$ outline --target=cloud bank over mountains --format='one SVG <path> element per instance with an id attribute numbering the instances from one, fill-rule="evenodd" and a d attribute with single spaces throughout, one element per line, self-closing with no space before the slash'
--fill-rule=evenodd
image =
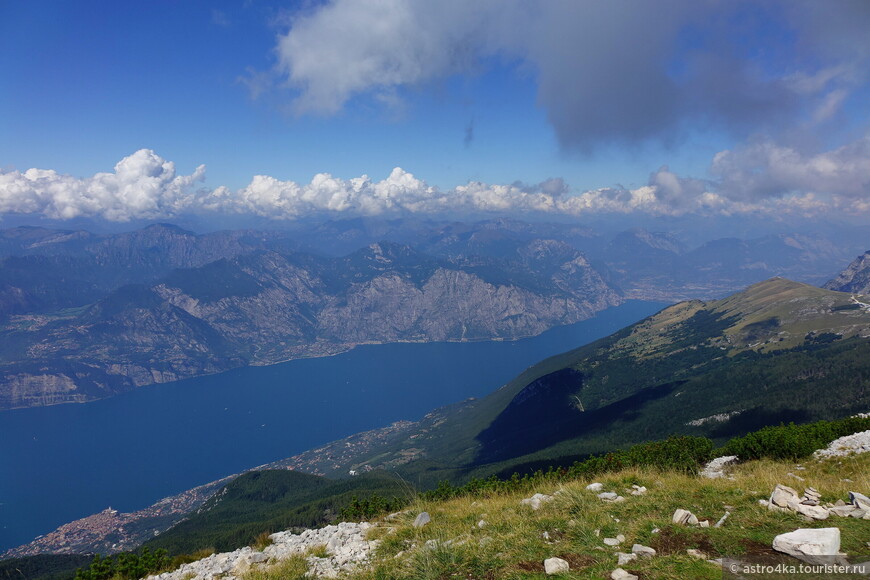
<path id="1" fill-rule="evenodd" d="M 711 164 L 712 180 L 680 176 L 664 167 L 651 174 L 647 185 L 635 189 L 605 188 L 573 193 L 560 177 L 537 184 L 492 184 L 472 182 L 443 191 L 397 167 L 384 180 L 376 181 L 365 175 L 345 180 L 326 173 L 316 174 L 307 185 L 257 174 L 245 188 L 234 191 L 222 186 L 212 189 L 200 185 L 205 179 L 205 166 L 200 165 L 189 175 L 177 175 L 175 164 L 144 148 L 117 162 L 114 172 L 79 178 L 44 169 L 0 171 L 0 214 L 30 214 L 52 219 L 97 218 L 118 222 L 140 219 L 163 219 L 186 215 L 251 215 L 279 219 L 296 219 L 315 216 L 366 216 L 418 214 L 440 216 L 533 214 L 578 216 L 605 213 L 645 213 L 651 215 L 731 215 L 749 213 L 812 215 L 841 212 L 870 212 L 870 138 L 864 138 L 846 146 L 810 156 L 765 141 L 717 154 Z"/>

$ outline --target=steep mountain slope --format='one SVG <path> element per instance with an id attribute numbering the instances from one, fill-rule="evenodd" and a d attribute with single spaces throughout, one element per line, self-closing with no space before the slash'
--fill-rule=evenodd
<path id="1" fill-rule="evenodd" d="M 92 400 L 143 385 L 217 372 L 247 364 L 270 364 L 294 358 L 335 354 L 359 344 L 377 342 L 511 339 L 538 334 L 552 327 L 585 319 L 622 300 L 578 251 L 558 242 L 539 239 L 521 247 L 511 261 L 480 258 L 449 261 L 435 259 L 398 244 L 374 244 L 342 258 L 326 258 L 305 254 L 285 254 L 264 250 L 210 262 L 200 267 L 174 270 L 152 285 L 132 284 L 120 287 L 90 306 L 40 315 L 15 315 L 0 330 L 0 408 L 7 408 Z"/>
<path id="2" fill-rule="evenodd" d="M 682 302 L 607 338 L 540 363 L 488 397 L 439 410 L 370 447 L 367 453 L 328 466 L 311 453 L 294 459 L 299 467 L 315 466 L 328 473 L 351 469 L 386 467 L 403 471 L 412 481 L 462 478 L 495 470 L 552 463 L 555 459 L 591 453 L 674 433 L 687 433 L 722 438 L 784 420 L 804 421 L 835 418 L 867 409 L 870 399 L 870 314 L 848 295 L 781 279 L 770 279 L 722 300 Z"/>
<path id="3" fill-rule="evenodd" d="M 862 294 L 870 292 L 870 250 L 858 257 L 845 269 L 835 278 L 827 282 L 824 287 L 828 289 L 843 292 L 859 293 Z"/>

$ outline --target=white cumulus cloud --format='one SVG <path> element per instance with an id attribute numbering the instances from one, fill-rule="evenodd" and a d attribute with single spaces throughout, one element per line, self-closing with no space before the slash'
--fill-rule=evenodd
<path id="1" fill-rule="evenodd" d="M 44 169 L 0 171 L 0 214 L 32 214 L 54 219 L 93 217 L 114 221 L 169 218 L 185 214 L 255 215 L 283 221 L 308 217 L 427 215 L 457 217 L 521 214 L 581 216 L 596 213 L 644 213 L 654 215 L 713 215 L 797 213 L 804 216 L 837 211 L 870 212 L 870 136 L 833 150 L 809 154 L 765 140 L 718 153 L 712 160 L 709 179 L 681 176 L 664 166 L 651 174 L 646 184 L 635 188 L 605 188 L 575 192 L 560 178 L 552 178 L 536 184 L 492 184 L 474 181 L 445 190 L 430 185 L 406 170 L 396 167 L 381 181 L 365 175 L 347 180 L 325 173 L 316 174 L 308 184 L 282 180 L 266 175 L 255 175 L 247 186 L 235 191 L 222 186 L 209 190 L 195 185 L 204 179 L 205 167 L 200 165 L 191 175 L 177 175 L 174 163 L 145 148 L 117 162 L 114 172 L 79 178 Z"/>
<path id="2" fill-rule="evenodd" d="M 0 171 L 0 213 L 40 214 L 53 219 L 69 219 L 79 217 L 101 217 L 111 221 L 128 221 L 132 219 L 154 219 L 176 215 L 190 208 L 195 202 L 191 192 L 193 185 L 204 178 L 205 166 L 199 166 L 191 175 L 181 176 L 176 174 L 175 165 L 147 149 L 142 149 L 116 163 L 113 173 L 99 173 L 89 178 L 78 178 L 48 170 L 32 168 L 25 171 Z"/>

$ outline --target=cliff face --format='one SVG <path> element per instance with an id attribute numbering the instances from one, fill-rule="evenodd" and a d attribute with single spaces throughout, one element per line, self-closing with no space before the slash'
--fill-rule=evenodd
<path id="1" fill-rule="evenodd" d="M 870 250 L 858 257 L 844 270 L 835 278 L 827 282 L 824 287 L 831 290 L 861 294 L 865 294 L 870 293 Z"/>
<path id="2" fill-rule="evenodd" d="M 552 327 L 584 320 L 598 311 L 621 302 L 619 294 L 607 285 L 581 254 L 558 242 L 537 240 L 506 260 L 476 258 L 450 261 L 435 259 L 398 244 L 376 244 L 340 259 L 262 250 L 208 263 L 200 267 L 175 270 L 151 284 L 124 285 L 88 307 L 53 315 L 12 315 L 2 331 L 5 346 L 0 355 L 0 409 L 92 400 L 145 385 L 223 371 L 247 364 L 270 364 L 294 358 L 335 354 L 362 343 L 376 342 L 511 339 L 534 335 Z"/>

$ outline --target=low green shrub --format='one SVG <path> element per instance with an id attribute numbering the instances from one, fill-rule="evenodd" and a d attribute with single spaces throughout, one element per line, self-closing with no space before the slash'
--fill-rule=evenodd
<path id="1" fill-rule="evenodd" d="M 360 500 L 356 495 L 352 496 L 350 503 L 342 508 L 339 513 L 340 519 L 344 521 L 358 521 L 369 520 L 381 515 L 400 510 L 408 503 L 407 501 L 396 497 L 389 498 L 385 498 L 376 494 L 372 494 L 367 498 Z"/>
<path id="2" fill-rule="evenodd" d="M 137 552 L 125 552 L 104 558 L 97 554 L 88 568 L 76 570 L 75 580 L 105 580 L 118 578 L 126 580 L 132 580 L 141 578 L 151 573 L 159 571 L 166 567 L 169 562 L 165 549 L 152 551 L 146 547 Z"/>

